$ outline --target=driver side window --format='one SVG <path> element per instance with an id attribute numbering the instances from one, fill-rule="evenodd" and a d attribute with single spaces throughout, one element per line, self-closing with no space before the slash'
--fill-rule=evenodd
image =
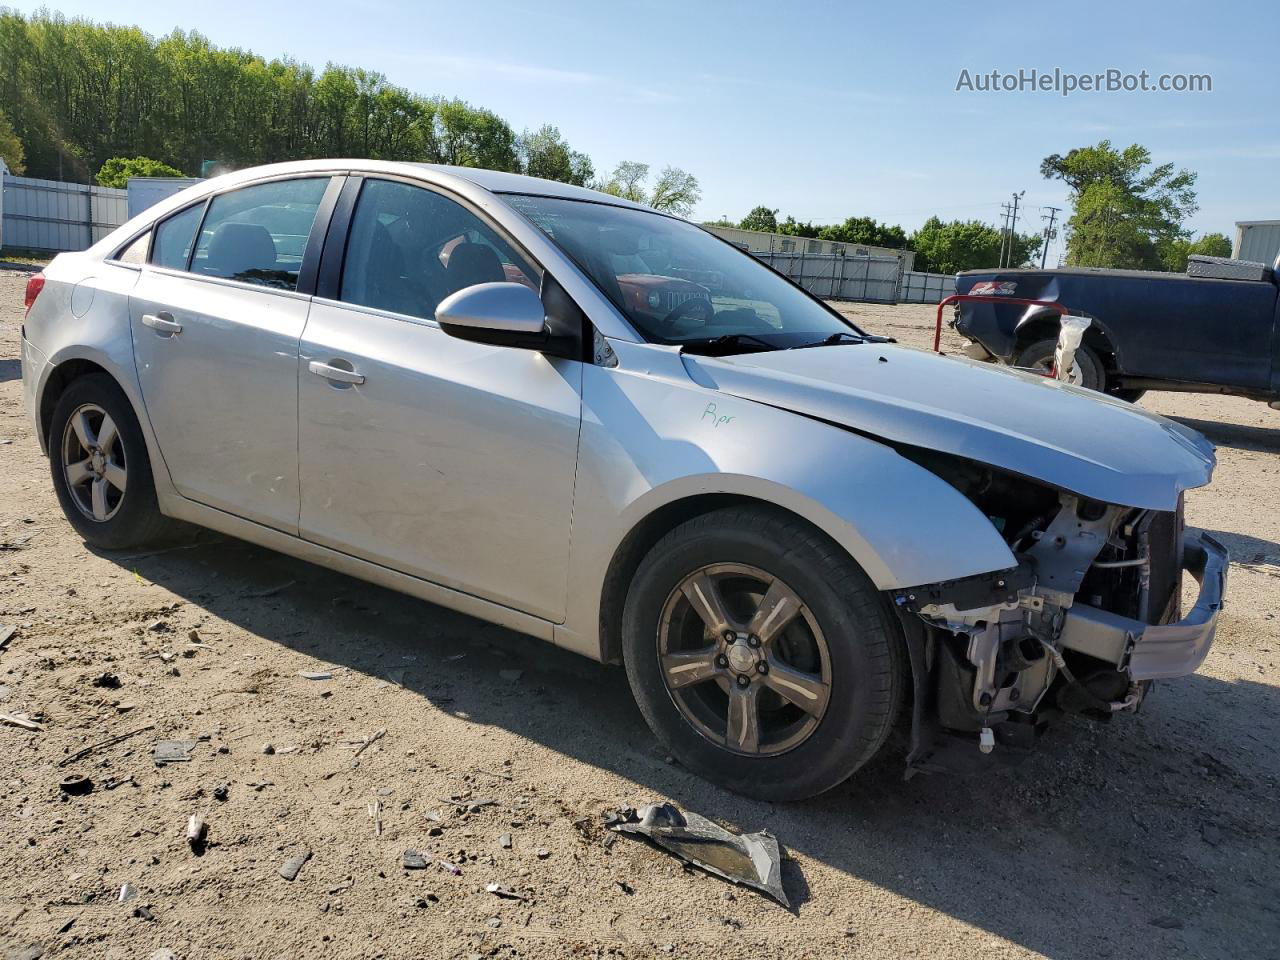
<path id="1" fill-rule="evenodd" d="M 423 188 L 396 181 L 371 179 L 364 181 L 352 217 L 340 283 L 339 298 L 344 302 L 424 319 L 433 319 L 438 302 L 456 291 L 475 284 L 489 282 L 521 282 L 538 291 L 539 273 L 500 235 L 469 210 L 445 196 Z"/>

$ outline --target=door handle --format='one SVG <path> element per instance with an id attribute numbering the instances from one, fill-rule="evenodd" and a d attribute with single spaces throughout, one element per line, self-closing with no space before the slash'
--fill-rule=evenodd
<path id="1" fill-rule="evenodd" d="M 181 333 L 183 328 L 181 324 L 173 320 L 172 315 L 166 312 L 155 314 L 144 314 L 141 318 L 142 323 L 160 333 L 174 335 Z"/>
<path id="2" fill-rule="evenodd" d="M 364 384 L 366 380 L 365 376 L 353 370 L 345 369 L 316 361 L 310 361 L 308 367 L 310 372 L 331 381 L 346 384 Z"/>

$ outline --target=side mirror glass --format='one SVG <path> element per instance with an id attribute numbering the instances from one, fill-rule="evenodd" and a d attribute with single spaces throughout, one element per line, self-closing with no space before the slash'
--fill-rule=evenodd
<path id="1" fill-rule="evenodd" d="M 525 284 L 510 282 L 489 282 L 466 287 L 448 296 L 437 306 L 435 317 L 444 332 L 457 338 L 477 342 L 528 349 L 541 349 L 547 343 L 548 333 L 544 306 L 538 294 Z"/>

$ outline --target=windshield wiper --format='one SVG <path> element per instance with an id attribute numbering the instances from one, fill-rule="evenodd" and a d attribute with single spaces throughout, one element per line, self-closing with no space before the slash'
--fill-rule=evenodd
<path id="1" fill-rule="evenodd" d="M 833 345 L 845 342 L 845 338 L 849 338 L 848 342 L 855 343 L 865 343 L 867 338 L 848 331 L 839 331 L 831 334 L 821 340 L 807 343 L 798 344 L 786 349 L 800 349 Z"/>
<path id="2" fill-rule="evenodd" d="M 779 349 L 776 345 L 755 335 L 745 333 L 723 334 L 712 338 L 694 339 L 680 342 L 679 345 L 682 350 L 727 347 L 734 347 L 744 345 L 750 345 L 770 350 Z"/>

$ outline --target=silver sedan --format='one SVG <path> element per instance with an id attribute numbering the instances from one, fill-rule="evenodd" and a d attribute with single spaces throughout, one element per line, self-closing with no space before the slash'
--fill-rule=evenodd
<path id="1" fill-rule="evenodd" d="M 1125 404 L 1055 381 L 901 348 L 858 328 L 758 261 L 687 222 L 588 190 L 503 173 L 373 161 L 309 161 L 246 170 L 197 185 L 147 211 L 83 253 L 61 255 L 31 282 L 21 348 L 25 396 L 67 518 L 90 545 L 119 550 L 172 534 L 172 518 L 202 525 L 469 613 L 595 658 L 624 664 L 639 706 L 655 732 L 688 767 L 738 792 L 780 800 L 810 796 L 839 784 L 872 757 L 901 719 L 910 769 L 937 769 L 995 749 L 1020 749 L 1063 711 L 1103 718 L 1138 707 L 1152 680 L 1194 672 L 1211 644 L 1225 582 L 1226 553 L 1208 537 L 1183 534 L 1182 491 L 1209 482 L 1214 452 L 1199 434 Z M 1203 582 L 1194 610 L 1178 609 L 1184 567 Z"/>

